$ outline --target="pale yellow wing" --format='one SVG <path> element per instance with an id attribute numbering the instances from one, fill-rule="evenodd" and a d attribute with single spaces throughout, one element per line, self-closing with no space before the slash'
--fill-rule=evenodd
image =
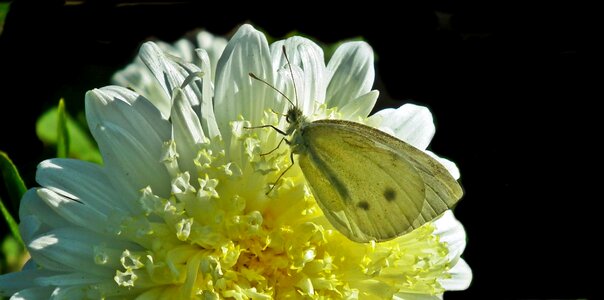
<path id="1" fill-rule="evenodd" d="M 461 198 L 463 191 L 458 183 L 440 163 L 430 156 L 408 144 L 379 130 L 357 123 L 338 120 L 319 120 L 304 126 L 298 133 L 305 145 L 298 145 L 298 162 L 307 180 L 320 207 L 333 226 L 353 241 L 363 242 L 388 240 L 408 232 L 434 219 L 450 208 Z"/>

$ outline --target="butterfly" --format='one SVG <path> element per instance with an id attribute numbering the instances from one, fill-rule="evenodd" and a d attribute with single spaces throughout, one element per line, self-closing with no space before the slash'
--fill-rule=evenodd
<path id="1" fill-rule="evenodd" d="M 373 241 L 379 242 L 389 240 L 409 232 L 438 217 L 457 203 L 464 193 L 461 186 L 442 164 L 428 154 L 393 136 L 367 125 L 350 121 L 329 119 L 309 121 L 300 108 L 291 101 L 287 96 L 267 82 L 250 73 L 251 77 L 268 85 L 288 100 L 291 106 L 285 115 L 288 126 L 284 131 L 272 125 L 257 126 L 248 128 L 272 127 L 285 137 L 281 140 L 289 144 L 292 164 L 280 175 L 277 181 L 297 162 L 318 204 L 325 216 L 333 226 L 350 240 L 363 243 Z M 284 47 L 283 51 L 293 77 L 290 63 Z M 294 161 L 294 154 L 298 157 Z"/>

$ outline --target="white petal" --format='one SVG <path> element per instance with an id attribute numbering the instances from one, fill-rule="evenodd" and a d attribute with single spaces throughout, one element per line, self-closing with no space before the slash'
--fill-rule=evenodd
<path id="1" fill-rule="evenodd" d="M 434 136 L 435 131 L 435 127 L 433 122 L 432 115 L 426 107 L 419 106 L 412 104 L 405 104 L 397 109 L 385 109 L 378 112 L 370 118 L 381 118 L 381 124 L 379 128 L 387 132 L 392 132 L 395 136 L 404 141 L 421 150 L 425 150 Z"/>
<path id="2" fill-rule="evenodd" d="M 424 151 L 434 158 L 446 168 L 452 176 L 453 177 L 457 180 L 460 178 L 460 172 L 456 164 L 453 162 L 447 159 L 440 157 L 434 153 L 428 150 Z"/>
<path id="3" fill-rule="evenodd" d="M 172 97 L 174 89 L 181 86 L 189 76 L 200 72 L 201 70 L 196 66 L 183 60 L 165 53 L 153 42 L 146 42 L 141 47 L 139 55 L 144 64 L 148 67 L 151 72 L 163 88 L 165 93 L 168 97 Z M 199 106 L 201 98 L 201 88 L 196 84 L 189 84 L 183 88 L 184 96 L 195 108 Z"/>
<path id="4" fill-rule="evenodd" d="M 84 161 L 69 159 L 61 159 L 57 158 L 44 161 L 39 164 L 36 174 L 36 180 L 40 185 L 68 198 L 75 199 L 87 206 L 89 206 L 106 214 L 116 211 L 127 211 L 128 207 L 121 201 L 119 196 L 115 192 L 103 169 L 98 165 Z"/>
<path id="5" fill-rule="evenodd" d="M 41 269 L 39 270 L 31 270 L 9 273 L 0 275 L 0 295 L 9 296 L 19 291 L 37 286 L 40 286 L 35 283 L 35 279 L 42 277 L 55 275 L 60 273 L 53 271 Z"/>
<path id="6" fill-rule="evenodd" d="M 19 214 L 20 221 L 19 228 L 20 233 L 25 243 L 29 243 L 34 237 L 40 234 L 56 228 L 72 226 L 72 224 L 51 210 L 39 196 L 36 188 L 27 191 L 22 198 L 20 203 Z"/>
<path id="7" fill-rule="evenodd" d="M 171 114 L 172 118 L 174 141 L 175 139 L 177 151 L 179 155 L 179 160 L 182 171 L 188 171 L 191 175 L 192 182 L 197 182 L 197 177 L 196 167 L 193 162 L 199 150 L 200 149 L 198 145 L 202 143 L 206 140 L 199 120 L 188 102 L 184 99 L 183 94 L 181 89 L 176 89 L 173 109 Z"/>
<path id="8" fill-rule="evenodd" d="M 101 121 L 114 123 L 128 129 L 130 133 L 147 142 L 150 146 L 160 148 L 162 143 L 170 138 L 171 127 L 167 119 L 162 116 L 158 109 L 154 106 L 145 98 L 125 88 L 114 86 L 109 86 L 99 89 L 95 89 L 86 93 L 86 115 L 89 126 L 93 130 L 98 124 Z"/>
<path id="9" fill-rule="evenodd" d="M 221 135 L 215 117 L 213 100 L 214 94 L 213 85 L 207 70 L 211 68 L 209 55 L 204 49 L 197 49 L 196 54 L 199 59 L 199 65 L 203 73 L 202 78 L 202 95 L 200 107 L 200 119 L 203 130 L 204 129 L 206 136 L 213 138 Z"/>
<path id="10" fill-rule="evenodd" d="M 230 122 L 235 121 L 242 116 L 254 125 L 259 125 L 265 109 L 275 107 L 277 96 L 273 90 L 264 84 L 249 77 L 250 72 L 274 85 L 274 74 L 270 59 L 270 53 L 265 36 L 250 25 L 242 25 L 225 48 L 217 66 L 215 93 L 215 111 L 218 124 L 226 145 L 230 145 Z"/>
<path id="11" fill-rule="evenodd" d="M 140 59 L 138 56 L 135 61 L 122 70 L 115 73 L 111 80 L 113 84 L 129 88 L 133 90 L 146 98 L 156 106 L 166 118 L 169 116 L 171 104 L 171 99 L 164 91 L 159 83 Z"/>
<path id="12" fill-rule="evenodd" d="M 438 300 L 443 299 L 438 295 L 428 295 L 424 294 L 406 293 L 398 293 L 394 295 L 393 299 L 400 300 Z"/>
<path id="13" fill-rule="evenodd" d="M 369 114 L 373 108 L 379 96 L 379 91 L 374 90 L 366 94 L 362 95 L 351 101 L 347 103 L 342 107 L 341 106 L 340 112 L 346 119 L 354 121 L 359 118 L 366 118 Z"/>
<path id="14" fill-rule="evenodd" d="M 42 276 L 38 276 L 35 281 L 38 285 L 45 286 L 68 286 L 73 285 L 92 284 L 101 282 L 106 280 L 106 277 L 101 277 L 81 272 L 76 272 L 72 273 L 64 273 L 50 274 Z"/>
<path id="15" fill-rule="evenodd" d="M 312 113 L 316 105 L 321 103 L 325 100 L 326 82 L 326 77 L 327 73 L 322 49 L 316 44 L 308 39 L 296 36 L 283 40 L 277 41 L 271 45 L 272 64 L 274 68 L 281 69 L 285 69 L 289 72 L 286 59 L 282 49 L 284 45 L 291 64 L 299 67 L 303 72 L 302 82 L 296 82 L 298 90 L 303 85 L 304 91 L 299 91 L 299 101 L 298 105 L 307 116 Z"/>
<path id="16" fill-rule="evenodd" d="M 349 42 L 340 45 L 328 63 L 327 69 L 329 73 L 326 99 L 329 107 L 342 107 L 350 101 L 370 91 L 374 81 L 375 73 L 374 66 L 373 51 L 367 43 L 363 42 Z"/>
<path id="17" fill-rule="evenodd" d="M 15 294 L 9 299 L 11 300 L 21 300 L 44 299 L 49 299 L 50 296 L 55 288 L 53 287 L 36 287 L 38 288 L 33 288 L 22 290 Z"/>
<path id="18" fill-rule="evenodd" d="M 463 290 L 467 289 L 470 285 L 473 278 L 472 270 L 466 262 L 461 258 L 449 271 L 452 277 L 447 279 L 440 280 L 440 282 L 445 289 L 454 291 L 459 290 Z"/>
<path id="19" fill-rule="evenodd" d="M 44 200 L 48 207 L 53 210 L 59 215 L 71 223 L 80 227 L 87 228 L 92 231 L 104 232 L 109 229 L 106 225 L 108 221 L 108 215 L 101 213 L 92 206 L 77 202 L 69 198 L 60 195 L 46 188 L 41 188 L 37 190 L 40 199 Z"/>
<path id="20" fill-rule="evenodd" d="M 137 211 L 136 200 L 141 189 L 150 186 L 155 194 L 166 197 L 170 194 L 170 177 L 164 166 L 160 161 L 163 153 L 158 153 L 156 147 L 145 147 L 145 142 L 130 134 L 127 129 L 122 128 L 112 123 L 108 123 L 102 122 L 92 130 L 107 166 L 106 169 L 112 182 L 112 186 L 120 189 L 120 197 L 131 210 Z"/>
<path id="21" fill-rule="evenodd" d="M 67 227 L 54 230 L 37 237 L 28 244 L 28 249 L 33 259 L 44 268 L 52 270 L 68 272 L 82 272 L 93 275 L 104 277 L 112 277 L 115 273 L 115 269 L 120 267 L 119 254 L 123 249 L 138 250 L 140 247 L 130 243 L 116 239 L 115 237 L 103 236 L 90 231 L 71 227 Z M 113 254 L 106 263 L 102 264 L 95 263 L 95 247 L 106 247 L 106 251 Z"/>
<path id="22" fill-rule="evenodd" d="M 440 237 L 440 241 L 447 243 L 449 251 L 448 258 L 454 263 L 457 261 L 464 250 L 466 245 L 466 233 L 464 228 L 460 222 L 455 217 L 451 210 L 447 210 L 443 215 L 434 222 L 436 229 L 434 233 Z"/>
<path id="23" fill-rule="evenodd" d="M 98 144 L 103 157 L 109 179 L 115 188 L 121 188 L 118 194 L 128 201 L 133 198 L 137 198 L 138 190 L 150 185 L 154 191 L 164 196 L 169 195 L 169 177 L 164 167 L 160 162 L 163 151 L 162 144 L 170 139 L 171 125 L 150 102 L 141 96 L 123 88 L 117 87 L 106 87 L 89 91 L 86 96 L 86 111 L 89 127 Z"/>
<path id="24" fill-rule="evenodd" d="M 215 77 L 216 71 L 216 67 L 217 63 L 225 48 L 228 42 L 227 40 L 221 37 L 216 37 L 206 31 L 202 31 L 197 34 L 196 38 L 198 47 L 206 51 L 208 55 L 211 66 L 211 80 L 213 81 Z M 205 72 L 204 68 L 201 69 Z"/>
<path id="25" fill-rule="evenodd" d="M 188 40 L 183 38 L 175 42 L 173 46 L 176 51 L 174 55 L 183 59 L 188 62 L 193 62 L 194 58 L 194 55 L 193 57 L 195 46 Z"/>

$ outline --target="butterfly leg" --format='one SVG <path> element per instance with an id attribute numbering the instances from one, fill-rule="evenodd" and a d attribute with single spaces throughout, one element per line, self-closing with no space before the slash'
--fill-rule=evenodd
<path id="1" fill-rule="evenodd" d="M 290 156 L 291 164 L 283 171 L 272 185 L 272 186 L 266 194 L 267 196 L 277 185 L 277 184 L 279 181 L 291 167 L 295 164 L 294 157 L 294 153 L 292 152 L 290 152 Z M 289 141 L 284 138 L 282 139 L 286 141 L 286 143 L 290 144 L 289 143 Z"/>
<path id="2" fill-rule="evenodd" d="M 260 154 L 260 156 L 264 156 L 268 155 L 272 153 L 278 149 L 280 149 L 279 148 L 283 142 L 287 142 L 285 143 L 289 145 L 292 143 L 284 137 L 283 137 L 275 148 L 268 152 Z"/>
<path id="3" fill-rule="evenodd" d="M 242 128 L 247 129 L 256 129 L 265 128 L 269 128 L 269 127 L 273 129 L 282 135 L 287 136 L 287 133 L 273 125 L 262 125 L 260 126 L 246 126 Z"/>

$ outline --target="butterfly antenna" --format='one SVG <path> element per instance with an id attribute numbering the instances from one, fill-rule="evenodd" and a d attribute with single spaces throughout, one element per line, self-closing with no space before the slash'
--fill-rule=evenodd
<path id="1" fill-rule="evenodd" d="M 252 78 L 261 82 L 268 86 L 275 91 L 281 95 L 293 106 L 295 106 L 294 104 L 286 95 L 271 84 L 264 80 L 258 77 L 253 73 L 252 74 L 251 72 L 247 74 Z"/>
<path id="2" fill-rule="evenodd" d="M 296 103 L 295 107 L 298 107 L 298 95 L 295 80 L 292 68 L 291 63 L 289 59 L 287 54 L 285 45 L 283 45 L 282 48 L 284 56 L 287 62 L 290 73 L 291 74 L 294 91 Z"/>

